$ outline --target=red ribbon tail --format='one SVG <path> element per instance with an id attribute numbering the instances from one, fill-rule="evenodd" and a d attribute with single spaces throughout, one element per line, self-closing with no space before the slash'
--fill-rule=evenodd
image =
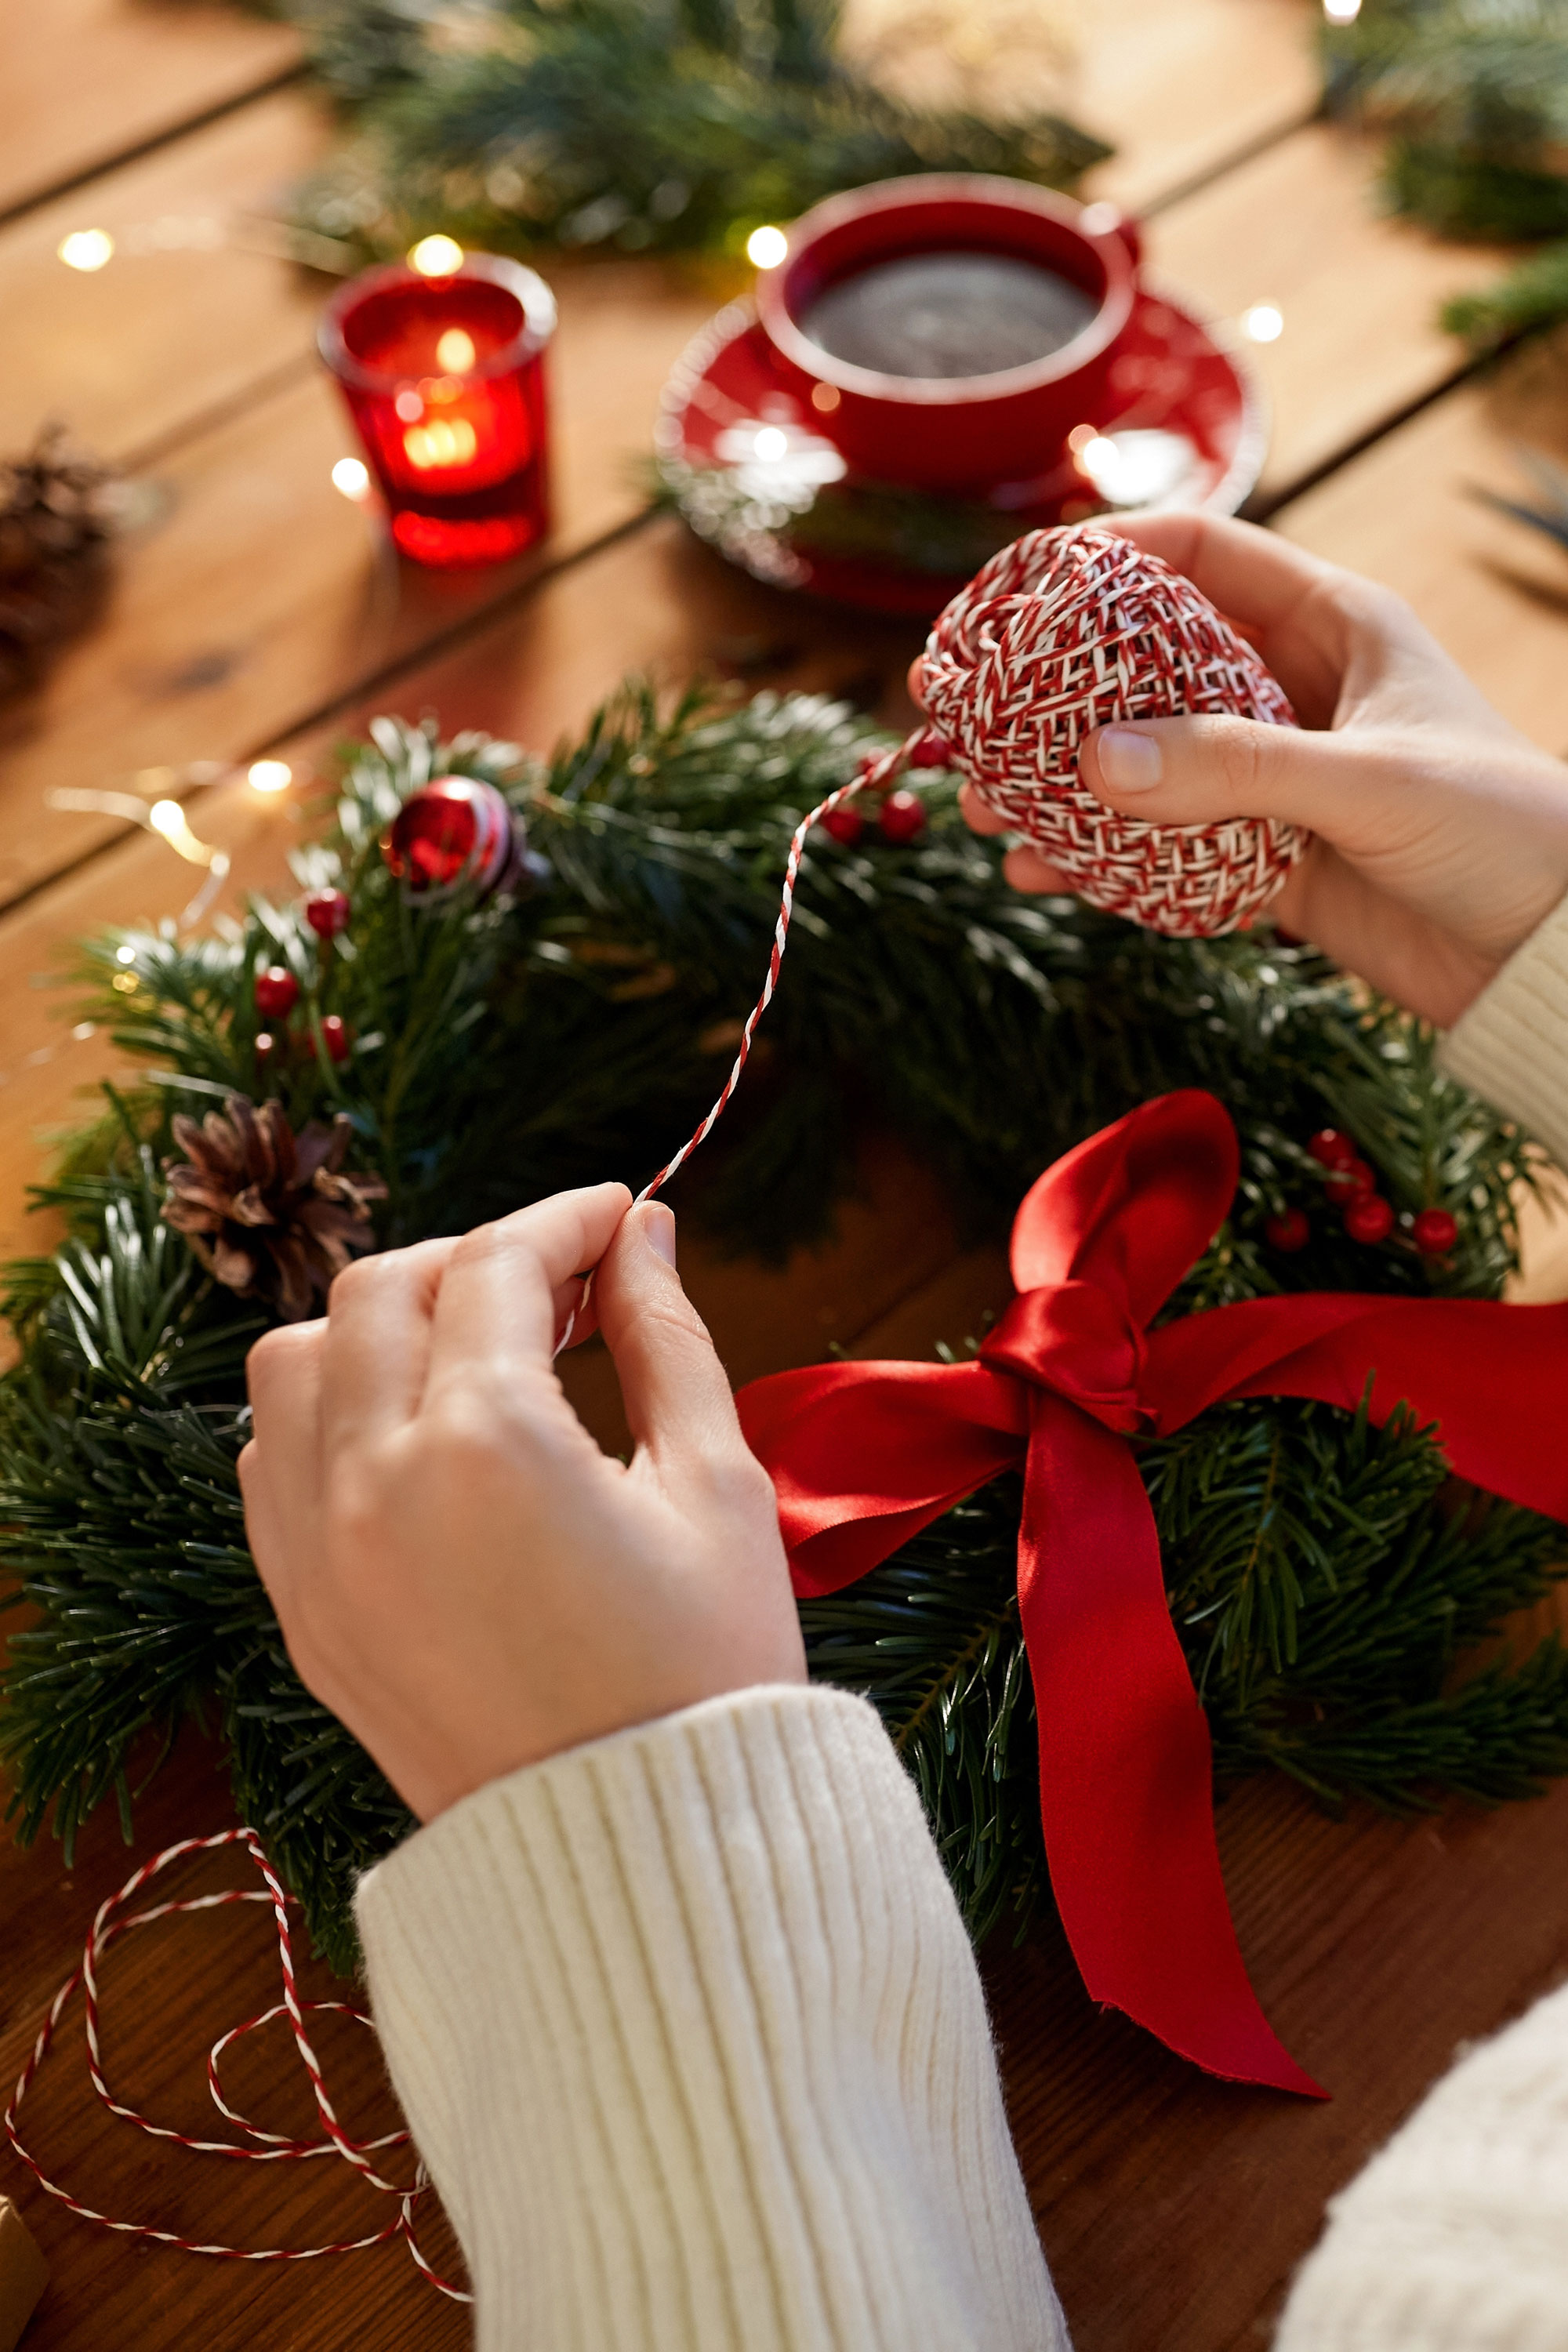
<path id="1" fill-rule="evenodd" d="M 1327 2095 L 1285 2051 L 1265 2017 L 1246 1971 L 1225 1892 L 1214 1823 L 1208 1728 L 1169 1615 L 1152 1513 L 1127 1443 L 1077 1409 L 1036 1392 L 1019 1545 L 1019 1599 L 1039 1718 L 1042 1820 L 1054 1896 L 1090 1997 L 1123 2011 L 1173 2050 L 1215 2074 L 1320 2097 Z"/>

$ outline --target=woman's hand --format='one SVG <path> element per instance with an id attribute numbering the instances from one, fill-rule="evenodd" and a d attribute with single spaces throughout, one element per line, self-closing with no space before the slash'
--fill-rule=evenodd
<path id="1" fill-rule="evenodd" d="M 468 1234 L 360 1261 L 336 1278 L 325 1319 L 273 1330 L 251 1350 L 247 1369 L 255 1433 L 239 1463 L 251 1546 L 300 1679 L 364 1745 L 416 1815 L 426 1821 L 485 1782 L 539 1759 L 741 1685 L 805 1678 L 804 1654 L 769 1478 L 743 1443 L 726 1377 L 674 1268 L 674 1218 L 660 1203 L 630 1212 L 625 1187 L 609 1184 L 559 1195 Z M 597 1321 L 613 1353 L 637 1449 L 629 1467 L 605 1456 L 576 1418 L 552 1371 L 552 1348 L 591 1265 Z"/>
<path id="2" fill-rule="evenodd" d="M 1184 717 L 1096 730 L 1080 751 L 1079 776 L 1103 801 L 1124 814 L 1177 826 L 1238 816 L 1285 818 L 1311 830 L 1312 843 L 1270 907 L 1269 914 L 1411 1011 L 1449 1026 L 1568 890 L 1568 769 L 1516 732 L 1490 708 L 1396 595 L 1253 527 L 1192 515 L 1164 514 L 1108 523 L 1186 574 L 1253 644 L 1291 698 L 1302 725 L 1296 730 L 1226 717 Z M 1006 876 L 1020 890 L 1062 892 L 1072 887 L 1032 848 L 1009 853 Z M 965 813 L 977 832 L 1007 830 L 966 793 Z"/>

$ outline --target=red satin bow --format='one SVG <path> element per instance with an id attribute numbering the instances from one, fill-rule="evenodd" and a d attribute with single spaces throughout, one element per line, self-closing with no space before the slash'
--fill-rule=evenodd
<path id="1" fill-rule="evenodd" d="M 1274 2036 L 1248 1981 L 1228 1911 L 1215 1842 L 1208 1731 L 1167 1608 L 1154 1521 L 1126 1436 L 1174 1432 L 1215 1402 L 1259 1394 L 1315 1398 L 1353 1410 L 1375 1371 L 1370 1410 L 1380 1423 L 1402 1399 L 1440 1431 L 1451 1466 L 1467 1480 L 1546 1514 L 1568 1518 L 1568 1448 L 1561 1438 L 1568 1357 L 1568 1308 L 1324 1293 L 1246 1301 L 1149 1330 L 1151 1320 L 1212 1239 L 1229 1210 L 1238 1177 L 1238 1147 L 1229 1118 L 1212 1096 L 1189 1090 L 1153 1100 L 1065 1155 L 1033 1185 L 1016 1215 L 1010 1255 L 1016 1295 L 971 1363 L 839 1362 L 762 1379 L 740 1393 L 746 1438 L 773 1477 L 797 1594 L 822 1595 L 852 1583 L 963 1496 L 1021 1461 L 1026 1477 L 1018 1549 L 1019 1604 L 1040 1721 L 1041 1813 L 1054 1895 L 1087 1989 L 1214 2074 L 1322 2095 Z"/>

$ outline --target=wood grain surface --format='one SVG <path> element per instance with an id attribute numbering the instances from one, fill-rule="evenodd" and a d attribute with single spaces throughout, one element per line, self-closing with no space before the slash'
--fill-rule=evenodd
<path id="1" fill-rule="evenodd" d="M 77 937 L 107 922 L 179 914 L 195 876 L 147 834 L 47 807 L 51 785 L 111 785 L 189 761 L 237 763 L 186 793 L 192 825 L 233 857 L 229 893 L 286 887 L 288 851 L 312 822 L 335 742 L 381 708 L 550 744 L 632 668 L 676 680 L 700 667 L 739 689 L 803 684 L 847 694 L 896 725 L 916 629 L 808 604 L 742 579 L 643 506 L 637 464 L 668 364 L 720 296 L 699 278 L 637 261 L 550 263 L 563 310 L 554 363 L 559 530 L 548 551 L 512 571 L 446 581 L 392 566 L 327 478 L 352 441 L 310 350 L 322 286 L 278 261 L 256 224 L 317 151 L 321 131 L 281 27 L 197 0 L 1 0 L 0 299 L 13 326 L 0 370 L 0 447 L 57 412 L 134 474 L 144 501 L 106 614 L 34 695 L 0 714 L 0 1255 L 47 1244 L 24 1192 L 115 1054 L 48 984 Z M 1283 1788 L 1253 1786 L 1222 1806 L 1219 1835 L 1244 1949 L 1280 2032 L 1336 2095 L 1321 2108 L 1207 2082 L 1087 2000 L 1054 1933 L 985 1955 L 1019 2153 L 1080 2352 L 1227 2352 L 1258 2346 L 1332 2193 L 1466 2040 L 1493 2029 L 1568 1966 L 1567 1790 L 1490 1815 L 1457 1808 L 1420 1823 L 1326 1820 Z M 1096 189 L 1152 215 L 1152 262 L 1225 320 L 1272 300 L 1285 332 L 1253 352 L 1276 411 L 1265 493 L 1290 537 L 1398 586 L 1502 709 L 1544 745 L 1568 749 L 1568 566 L 1552 548 L 1480 507 L 1472 488 L 1520 488 L 1513 441 L 1552 442 L 1552 371 L 1528 358 L 1481 382 L 1432 324 L 1436 301 L 1500 264 L 1379 216 L 1366 151 L 1315 121 L 1310 0 L 1053 0 L 1035 28 L 1039 86 L 1119 144 Z M 100 2347 L 458 2347 L 469 2321 L 420 2283 L 400 2250 L 280 2269 L 205 2263 L 100 2235 L 48 2203 L 8 2158 L 0 2171 L 55 2266 L 26 2352 Z M 772 1270 L 683 1244 L 686 1275 L 736 1380 L 826 1351 L 920 1356 L 967 1336 L 1007 1291 L 1001 1254 L 962 1249 L 931 1174 L 873 1133 L 861 1139 L 862 1185 L 826 1245 Z M 339 2166 L 226 2168 L 157 2147 L 97 2112 L 69 2037 L 31 2110 L 39 2152 L 106 2208 L 246 2243 L 310 2242 L 384 2219 Z M 127 1944 L 105 1980 L 110 2079 L 164 2119 L 204 2129 L 206 2042 L 273 1997 L 265 1916 L 252 1908 L 167 1924 Z M 130 1867 L 112 1821 L 97 1818 L 68 1874 L 55 1847 L 0 1846 L 0 2072 L 14 2071 L 98 1904 Z M 1005 69 L 1006 0 L 851 0 L 852 34 L 950 98 Z M 229 1819 L 219 1758 L 192 1730 L 137 1807 L 135 1854 Z M 239 2045 L 227 2077 L 238 2105 L 278 2129 L 310 2121 L 281 2039 Z M 392 2116 L 374 2040 L 346 2021 L 321 2034 L 333 2089 L 356 2127 Z M 571 1393 L 604 1444 L 626 1442 L 609 1360 L 592 1346 L 572 1362 Z M 1568 1294 L 1568 1232 L 1532 1222 L 1525 1295 Z M 75 276 L 56 258 L 62 235 L 98 225 L 119 240 L 107 270 Z M 296 786 L 264 801 L 242 779 L 259 751 L 289 758 Z"/>
<path id="2" fill-rule="evenodd" d="M 275 83 L 298 67 L 299 42 L 291 29 L 210 0 L 4 0 L 0 9 L 0 214 L 64 187 Z"/>

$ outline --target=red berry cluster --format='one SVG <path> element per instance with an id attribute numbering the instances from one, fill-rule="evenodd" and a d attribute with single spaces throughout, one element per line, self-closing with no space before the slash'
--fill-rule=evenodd
<path id="1" fill-rule="evenodd" d="M 1310 1138 L 1306 1149 L 1323 1171 L 1326 1194 L 1340 1208 L 1346 1235 L 1359 1244 L 1373 1245 L 1388 1240 L 1397 1222 L 1393 1205 L 1378 1192 L 1376 1171 L 1359 1154 L 1352 1139 L 1334 1128 L 1323 1128 Z M 1415 1214 L 1409 1228 L 1409 1240 L 1423 1257 L 1442 1257 L 1454 1247 L 1458 1234 L 1457 1221 L 1447 1211 L 1432 1206 Z M 1304 1210 L 1291 1207 L 1266 1221 L 1265 1237 L 1275 1249 L 1292 1254 L 1307 1246 L 1311 1226 Z"/>
<path id="2" fill-rule="evenodd" d="M 257 1034 L 254 1049 L 258 1070 L 264 1076 L 278 1064 L 288 1045 L 287 1024 L 300 997 L 300 982 L 293 972 L 281 964 L 270 965 L 256 974 L 253 997 L 258 1013 L 268 1025 Z M 351 912 L 348 896 L 338 889 L 313 892 L 303 906 L 306 921 L 326 946 L 332 937 L 346 928 Z M 351 1042 L 345 1024 L 338 1014 L 326 1014 L 320 1022 L 321 1043 L 333 1064 L 342 1064 L 349 1055 Z"/>
<path id="3" fill-rule="evenodd" d="M 920 838 L 927 823 L 925 807 L 915 793 L 900 788 L 882 795 L 875 822 L 883 839 L 895 845 L 905 845 Z M 955 761 L 951 745 L 929 730 L 908 747 L 904 763 L 912 770 L 952 767 Z M 822 829 L 843 845 L 852 848 L 861 841 L 866 829 L 866 818 L 859 805 L 847 802 L 822 819 Z M 859 762 L 862 773 L 876 765 L 882 754 L 866 754 Z"/>

